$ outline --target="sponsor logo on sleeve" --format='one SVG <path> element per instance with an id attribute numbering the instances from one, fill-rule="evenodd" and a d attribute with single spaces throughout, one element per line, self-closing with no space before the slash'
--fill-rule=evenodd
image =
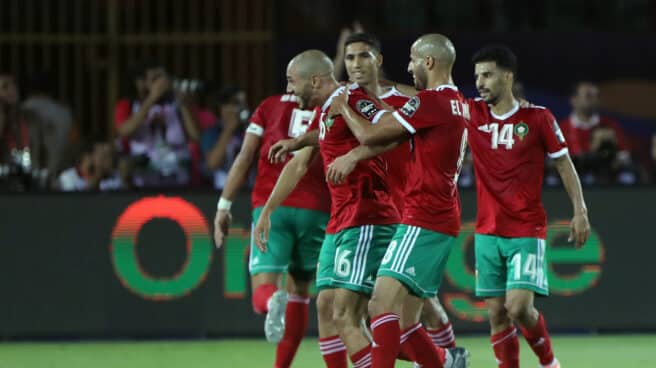
<path id="1" fill-rule="evenodd" d="M 409 117 L 411 117 L 415 114 L 418 109 L 420 105 L 420 101 L 418 97 L 414 96 L 409 100 L 406 103 L 400 110 L 403 114 Z"/>
<path id="2" fill-rule="evenodd" d="M 563 144 L 565 143 L 565 139 L 563 134 L 557 122 L 555 120 L 552 122 L 553 128 L 553 130 L 556 135 L 557 138 L 560 143 Z"/>
<path id="3" fill-rule="evenodd" d="M 358 101 L 357 100 L 356 107 L 360 113 L 364 116 L 369 119 L 373 118 L 375 114 L 379 111 L 375 104 L 372 101 L 363 99 Z"/>

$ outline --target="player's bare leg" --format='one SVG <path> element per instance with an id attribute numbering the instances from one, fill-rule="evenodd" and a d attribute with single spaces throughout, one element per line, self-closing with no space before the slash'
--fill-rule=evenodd
<path id="1" fill-rule="evenodd" d="M 340 337 L 346 346 L 349 355 L 354 366 L 360 366 L 364 361 L 369 360 L 369 350 L 370 342 L 363 333 L 360 327 L 360 323 L 362 319 L 366 314 L 368 299 L 362 294 L 349 290 L 340 288 L 335 290 L 334 294 L 333 317 L 339 333 Z"/>
<path id="2" fill-rule="evenodd" d="M 491 342 L 499 368 L 519 368 L 519 344 L 517 336 L 517 331 L 511 319 L 505 306 L 506 300 L 505 296 L 489 298 L 485 300 L 488 311 L 489 319 L 491 330 Z"/>
<path id="3" fill-rule="evenodd" d="M 333 310 L 335 289 L 321 289 L 318 294 L 316 302 L 317 306 L 319 342 L 321 353 L 327 368 L 347 368 L 348 364 L 347 360 L 346 347 L 341 339 L 335 322 L 333 318 Z"/>
<path id="4" fill-rule="evenodd" d="M 451 323 L 447 314 L 437 297 L 424 299 L 424 303 L 421 314 L 421 321 L 435 345 L 445 348 L 452 348 L 456 346 L 455 337 Z"/>
<path id="5" fill-rule="evenodd" d="M 274 338 L 279 341 L 277 346 L 276 353 L 275 368 L 285 368 L 290 366 L 307 328 L 309 303 L 310 300 L 309 293 L 313 272 L 289 272 L 286 284 L 286 292 L 280 291 L 276 292 L 272 298 L 272 300 L 265 324 L 265 330 L 268 338 Z"/>
<path id="6" fill-rule="evenodd" d="M 512 289 L 507 291 L 506 295 L 505 308 L 508 312 L 508 316 L 513 320 L 518 322 L 522 333 L 536 355 L 539 359 L 543 367 L 557 368 L 561 366 L 558 361 L 554 356 L 552 349 L 550 338 L 545 321 L 543 317 L 534 306 L 534 294 L 532 290 L 518 289 Z"/>

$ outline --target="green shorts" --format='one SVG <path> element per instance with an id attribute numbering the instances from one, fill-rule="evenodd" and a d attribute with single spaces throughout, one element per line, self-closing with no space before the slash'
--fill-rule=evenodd
<path id="1" fill-rule="evenodd" d="M 378 276 L 386 276 L 396 279 L 406 286 L 411 294 L 425 299 L 436 296 L 441 283 L 450 252 L 455 242 L 455 237 L 414 226 L 406 225 L 399 225 L 395 234 L 388 248 L 382 263 L 378 272 Z"/>
<path id="2" fill-rule="evenodd" d="M 476 295 L 482 297 L 492 297 L 505 295 L 508 289 L 527 289 L 541 295 L 549 295 L 546 270 L 545 247 L 545 240 L 537 238 L 508 238 L 479 234 L 475 234 L 476 289 Z"/>
<path id="3" fill-rule="evenodd" d="M 316 268 L 320 250 L 324 237 L 326 224 L 330 215 L 324 212 L 288 207 L 279 207 L 271 214 L 271 226 L 266 252 L 261 252 L 251 238 L 249 265 L 251 275 L 262 273 L 278 273 L 300 271 L 314 273 Z M 262 207 L 253 210 L 253 224 L 257 223 Z"/>
<path id="4" fill-rule="evenodd" d="M 326 233 L 320 252 L 317 267 L 316 282 L 316 286 L 319 291 L 326 289 L 332 288 L 331 283 L 334 277 L 334 266 L 335 252 L 336 250 L 334 241 L 335 235 Z"/>
<path id="5" fill-rule="evenodd" d="M 335 243 L 336 251 L 334 263 L 334 273 L 331 285 L 336 288 L 342 288 L 368 295 L 372 293 L 377 271 L 384 256 L 388 245 L 395 232 L 396 225 L 366 225 L 344 229 L 335 235 Z"/>

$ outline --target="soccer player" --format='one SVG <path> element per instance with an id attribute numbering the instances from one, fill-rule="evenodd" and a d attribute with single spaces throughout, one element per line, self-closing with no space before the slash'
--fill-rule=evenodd
<path id="1" fill-rule="evenodd" d="M 249 267 L 252 289 L 252 304 L 256 313 L 267 313 L 265 324 L 265 334 L 268 340 L 277 343 L 275 367 L 289 367 L 306 330 L 308 318 L 309 290 L 316 266 L 321 245 L 323 240 L 330 207 L 329 196 L 323 177 L 322 163 L 318 160 L 309 165 L 309 170 L 314 173 L 304 178 L 271 217 L 273 229 L 268 252 L 261 252 L 252 242 L 250 252 Z M 241 150 L 231 168 L 217 207 L 214 236 L 217 247 L 222 247 L 231 222 L 230 206 L 256 158 L 258 162 L 258 173 L 252 193 L 253 223 L 257 222 L 260 213 L 284 165 L 270 163 L 267 156 L 270 145 L 283 138 L 294 137 L 305 133 L 312 115 L 311 111 L 304 110 L 292 94 L 269 96 L 258 107 L 251 118 Z M 277 290 L 282 272 L 287 272 L 286 291 Z"/>
<path id="2" fill-rule="evenodd" d="M 481 99 L 472 105 L 472 119 L 468 126 L 469 140 L 474 159 L 477 182 L 477 220 L 475 237 L 476 279 L 476 295 L 485 298 L 489 314 L 492 345 L 499 367 L 506 368 L 519 367 L 519 346 L 515 321 L 543 367 L 557 368 L 561 365 L 554 356 L 544 317 L 534 306 L 534 294 L 548 296 L 548 288 L 545 253 L 546 217 L 541 201 L 545 154 L 553 159 L 572 203 L 574 211 L 570 237 L 578 248 L 588 239 L 590 229 L 585 202 L 579 180 L 568 153 L 567 145 L 556 121 L 548 109 L 540 106 L 521 107 L 511 92 L 517 68 L 517 58 L 508 47 L 491 45 L 483 48 L 473 56 L 476 83 Z"/>
<path id="3" fill-rule="evenodd" d="M 352 361 L 356 367 L 367 367 L 370 363 L 370 344 L 360 329 L 360 320 L 366 313 L 367 299 L 372 290 L 375 274 L 399 219 L 399 214 L 393 203 L 385 180 L 386 164 L 382 158 L 377 157 L 360 163 L 351 177 L 342 185 L 329 184 L 332 203 L 331 219 L 335 224 L 334 246 L 337 250 L 331 284 L 334 288 L 334 317 L 341 338 L 346 346 Z M 360 117 L 374 123 L 381 112 L 380 106 L 359 87 L 347 89 L 336 82 L 332 74 L 332 62 L 321 51 L 309 50 L 298 55 L 289 63 L 287 71 L 288 90 L 311 106 L 321 106 L 321 113 L 318 117 L 319 129 L 319 150 L 326 167 L 337 157 L 343 155 L 359 145 L 357 139 L 353 136 L 341 117 L 329 117 L 327 113 L 332 100 L 341 93 L 348 97 L 348 103 L 358 110 Z M 262 232 L 266 232 L 267 224 L 257 224 L 255 231 L 256 240 Z M 297 157 L 308 152 L 316 152 L 315 147 L 307 147 L 298 153 Z M 277 193 L 277 186 L 272 196 Z"/>
<path id="4" fill-rule="evenodd" d="M 370 95 L 375 95 L 386 104 L 394 109 L 401 108 L 410 98 L 398 90 L 395 84 L 380 80 L 381 68 L 383 60 L 380 43 L 373 35 L 365 33 L 353 33 L 344 40 L 344 61 L 349 79 L 366 89 Z M 412 147 L 409 139 L 401 142 L 394 148 L 383 153 L 383 158 L 387 161 L 389 173 L 387 179 L 394 202 L 398 210 L 402 214 L 410 159 Z M 455 347 L 455 336 L 450 322 L 437 297 L 426 299 L 422 312 L 422 321 L 435 345 L 448 348 Z M 331 166 L 346 165 L 350 173 L 360 160 L 371 158 L 362 154 L 373 152 L 357 147 L 348 154 L 337 159 Z M 345 174 L 340 176 L 340 171 L 328 170 L 328 180 L 338 183 L 344 180 Z M 404 90 L 413 89 L 412 95 L 417 94 L 413 87 L 400 85 Z"/>
<path id="5" fill-rule="evenodd" d="M 392 367 L 402 345 L 404 353 L 425 367 L 465 367 L 468 363 L 468 352 L 462 348 L 447 350 L 435 348 L 430 338 L 418 322 L 424 300 L 436 295 L 447 259 L 460 227 L 460 210 L 456 184 L 466 145 L 465 118 L 468 118 L 468 107 L 463 97 L 451 83 L 451 71 L 455 58 L 455 50 L 450 40 L 438 33 L 421 36 L 412 46 L 408 71 L 413 74 L 415 86 L 420 92 L 394 113 L 383 113 L 375 125 L 368 124 L 346 104 L 344 98 L 336 98 L 332 104 L 333 113 L 340 113 L 362 145 L 383 145 L 413 136 L 414 148 L 402 221 L 382 261 L 369 307 L 374 343 L 372 354 L 373 367 Z M 399 320 L 403 310 L 404 331 L 402 335 Z"/>

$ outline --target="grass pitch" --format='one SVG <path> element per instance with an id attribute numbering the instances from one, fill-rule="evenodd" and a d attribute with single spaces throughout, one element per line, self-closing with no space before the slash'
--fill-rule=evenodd
<path id="1" fill-rule="evenodd" d="M 0 343 L 0 368 L 198 368 L 272 368 L 275 346 L 260 340 L 239 339 L 233 340 L 217 340 L 167 341 L 69 342 L 36 343 L 32 342 L 10 343 Z M 656 335 L 608 335 L 598 336 L 583 335 L 579 336 L 553 336 L 554 350 L 564 368 L 613 368 L 656 367 Z M 470 337 L 457 336 L 458 345 L 467 347 L 471 353 L 471 368 L 496 367 L 487 337 L 482 336 Z M 316 339 L 305 339 L 292 366 L 302 368 L 323 367 Z M 520 338 L 521 360 L 522 367 L 539 367 L 537 360 L 528 347 Z M 407 368 L 410 364 L 398 362 L 397 366 Z"/>

